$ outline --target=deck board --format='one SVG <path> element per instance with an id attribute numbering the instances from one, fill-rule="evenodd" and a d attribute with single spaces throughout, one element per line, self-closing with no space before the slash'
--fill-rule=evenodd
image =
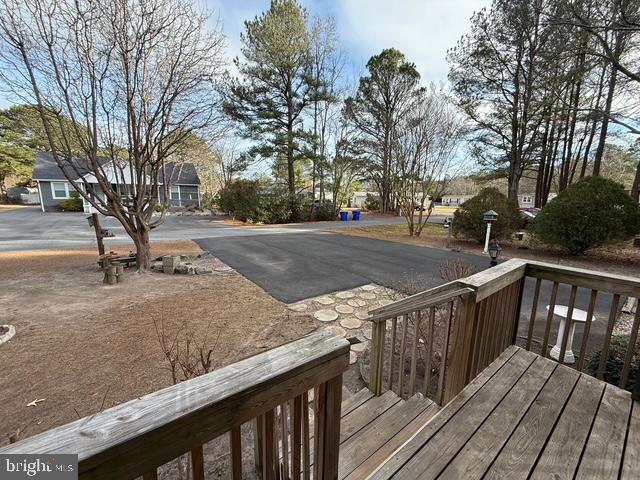
<path id="1" fill-rule="evenodd" d="M 486 473 L 484 478 L 488 480 L 509 479 L 518 480 L 528 475 L 531 471 L 555 424 L 579 378 L 579 374 L 574 370 L 564 368 L 556 369 L 553 374 L 525 415 L 491 466 Z"/>
<path id="2" fill-rule="evenodd" d="M 484 386 L 487 381 L 497 374 L 518 351 L 517 347 L 509 347 L 491 364 L 486 368 L 459 394 L 447 405 L 445 409 L 439 411 L 437 415 L 421 429 L 397 451 L 385 461 L 371 477 L 373 479 L 380 479 L 389 478 L 405 464 L 421 447 L 425 443 L 435 435 L 442 426 L 473 398 L 476 393 Z"/>
<path id="3" fill-rule="evenodd" d="M 607 384 L 583 457 L 576 479 L 581 480 L 596 478 L 604 480 L 609 479 L 617 479 L 621 464 L 629 415 L 632 405 L 632 400 L 624 391 Z M 635 473 L 640 476 L 640 471 Z"/>
<path id="4" fill-rule="evenodd" d="M 456 480 L 461 478 L 468 479 L 481 478 L 515 429 L 518 423 L 554 372 L 556 366 L 538 358 L 487 418 L 483 424 L 467 442 L 461 450 L 438 478 Z"/>
<path id="5" fill-rule="evenodd" d="M 511 389 L 536 359 L 536 354 L 522 350 L 515 354 L 506 365 L 501 369 L 499 374 L 491 378 L 480 391 L 451 418 L 430 441 L 425 444 L 397 475 L 397 479 L 435 478 L 464 445 L 500 401 Z"/>
<path id="6" fill-rule="evenodd" d="M 478 377 L 381 465 L 371 478 L 419 479 L 531 478 L 637 478 L 640 470 L 640 408 L 628 392 L 517 347 L 511 347 L 477 376 Z"/>
<path id="7" fill-rule="evenodd" d="M 621 480 L 629 480 L 637 478 L 638 474 L 640 471 L 640 403 L 635 401 L 629 423 L 629 428 L 626 443 L 626 448 L 622 464 L 621 475 Z"/>
<path id="8" fill-rule="evenodd" d="M 547 444 L 544 449 L 531 477 L 533 479 L 572 478 L 579 463 L 584 446 L 588 438 L 590 428 L 597 411 L 605 384 L 587 375 L 581 377 L 557 423 Z"/>

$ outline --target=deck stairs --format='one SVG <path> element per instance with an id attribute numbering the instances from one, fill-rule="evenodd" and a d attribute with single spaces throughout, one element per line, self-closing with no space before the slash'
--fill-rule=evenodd
<path id="1" fill-rule="evenodd" d="M 377 397 L 373 395 L 369 389 L 365 388 L 348 397 L 343 395 L 342 409 L 339 466 L 339 479 L 355 480 L 365 478 L 377 469 L 391 454 L 408 440 L 441 409 L 436 403 L 419 395 L 404 401 L 392 391 L 388 391 Z"/>

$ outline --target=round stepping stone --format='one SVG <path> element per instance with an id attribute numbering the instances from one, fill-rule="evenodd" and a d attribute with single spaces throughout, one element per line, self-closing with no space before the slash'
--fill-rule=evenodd
<path id="1" fill-rule="evenodd" d="M 219 266 L 217 267 L 216 267 L 212 270 L 219 272 L 228 272 L 232 270 L 232 268 L 227 266 Z"/>
<path id="2" fill-rule="evenodd" d="M 362 322 L 358 319 L 354 317 L 350 317 L 343 319 L 340 321 L 340 325 L 345 328 L 348 329 L 357 329 L 361 327 L 362 326 Z"/>
<path id="3" fill-rule="evenodd" d="M 333 326 L 328 326 L 323 328 L 323 330 L 328 331 L 337 336 L 344 337 L 345 337 L 347 333 L 345 329 L 341 327 L 336 325 L 331 325 Z"/>
<path id="4" fill-rule="evenodd" d="M 355 352 L 351 351 L 350 353 L 349 360 L 349 364 L 355 364 L 357 360 L 357 355 Z"/>
<path id="5" fill-rule="evenodd" d="M 315 302 L 320 304 L 323 305 L 330 305 L 335 303 L 335 302 L 332 298 L 328 297 L 324 296 L 326 297 L 320 297 L 314 300 Z"/>
<path id="6" fill-rule="evenodd" d="M 369 292 L 375 290 L 377 287 L 374 285 L 365 285 L 361 287 L 360 286 L 361 290 Z"/>
<path id="7" fill-rule="evenodd" d="M 345 291 L 343 292 L 339 292 L 335 294 L 335 297 L 341 299 L 350 299 L 356 296 L 355 295 L 353 292 L 349 291 Z"/>
<path id="8" fill-rule="evenodd" d="M 371 340 L 372 338 L 372 327 L 369 323 L 368 325 L 363 326 L 362 330 L 363 334 L 366 339 Z"/>
<path id="9" fill-rule="evenodd" d="M 319 310 L 314 313 L 314 317 L 318 320 L 324 322 L 328 322 L 335 321 L 338 317 L 339 316 L 337 312 L 333 310 L 326 309 L 322 309 L 320 310 Z"/>
<path id="10" fill-rule="evenodd" d="M 351 345 L 351 351 L 359 353 L 365 350 L 367 346 L 367 344 L 363 342 L 364 343 L 360 343 Z"/>
<path id="11" fill-rule="evenodd" d="M 348 300 L 347 304 L 353 307 L 363 307 L 367 305 L 366 301 L 359 299 L 356 298 Z"/>
<path id="12" fill-rule="evenodd" d="M 365 320 L 369 318 L 369 316 L 368 312 L 364 311 L 357 311 L 356 310 L 355 315 L 359 320 Z"/>
<path id="13" fill-rule="evenodd" d="M 338 313 L 345 314 L 350 314 L 354 312 L 354 308 L 348 305 L 343 305 L 345 304 L 341 305 L 337 305 L 335 308 L 335 309 Z"/>
<path id="14" fill-rule="evenodd" d="M 296 304 L 288 306 L 288 309 L 292 311 L 299 312 L 305 312 L 308 308 L 307 304 L 301 303 L 300 304 Z"/>
<path id="15" fill-rule="evenodd" d="M 376 295 L 374 293 L 368 292 L 362 292 L 358 294 L 359 297 L 366 300 L 374 300 L 376 299 Z"/>

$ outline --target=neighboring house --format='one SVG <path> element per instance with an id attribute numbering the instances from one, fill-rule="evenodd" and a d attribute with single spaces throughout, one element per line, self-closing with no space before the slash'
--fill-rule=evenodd
<path id="1" fill-rule="evenodd" d="M 40 152 L 37 156 L 32 179 L 38 184 L 39 201 L 42 211 L 57 211 L 59 203 L 72 197 L 74 190 L 72 185 L 66 178 L 50 152 Z M 182 164 L 173 171 L 173 165 L 167 165 L 168 174 L 171 179 L 171 193 L 170 206 L 177 207 L 200 206 L 200 180 L 194 166 L 190 164 Z M 111 162 L 105 159 L 103 164 L 106 175 L 111 178 L 115 188 L 117 183 L 122 195 L 126 196 L 126 191 L 130 189 L 132 182 L 127 169 L 123 169 L 125 173 L 125 180 L 116 181 L 117 176 L 112 171 Z M 92 172 L 85 166 L 86 173 L 74 181 L 87 185 L 94 185 L 93 191 L 100 192 L 96 179 Z M 84 212 L 92 213 L 93 207 L 83 197 Z M 164 191 L 160 188 L 159 195 L 161 203 L 164 199 Z"/>
<path id="2" fill-rule="evenodd" d="M 363 208 L 365 204 L 367 195 L 370 195 L 377 200 L 379 200 L 379 195 L 377 192 L 357 191 L 356 193 L 355 191 L 351 200 L 351 206 L 355 208 Z"/>
<path id="3" fill-rule="evenodd" d="M 441 204 L 448 206 L 457 206 L 461 205 L 466 201 L 473 197 L 473 195 L 463 195 L 446 195 L 442 196 Z"/>
<path id="4" fill-rule="evenodd" d="M 442 198 L 442 205 L 455 206 L 462 205 L 466 201 L 473 197 L 473 195 L 444 195 Z M 518 194 L 518 203 L 520 208 L 533 208 L 535 205 L 535 194 L 530 193 Z M 551 200 L 558 195 L 554 193 L 550 193 L 548 199 Z"/>

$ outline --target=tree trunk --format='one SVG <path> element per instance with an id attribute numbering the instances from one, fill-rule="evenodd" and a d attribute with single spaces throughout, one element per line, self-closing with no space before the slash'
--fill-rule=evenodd
<path id="1" fill-rule="evenodd" d="M 137 257 L 136 258 L 136 266 L 139 271 L 143 272 L 149 270 L 151 265 L 151 258 L 149 238 L 149 230 L 143 227 L 137 229 L 132 237 L 136 248 Z"/>
<path id="2" fill-rule="evenodd" d="M 607 135 L 609 121 L 615 89 L 617 77 L 617 69 L 612 67 L 605 107 L 602 117 L 602 121 L 599 141 L 595 155 L 592 176 L 600 176 L 601 161 L 603 157 Z"/>
<path id="3" fill-rule="evenodd" d="M 640 202 L 640 161 L 637 166 L 633 184 L 631 190 L 630 194 L 633 199 L 638 202 Z"/>

